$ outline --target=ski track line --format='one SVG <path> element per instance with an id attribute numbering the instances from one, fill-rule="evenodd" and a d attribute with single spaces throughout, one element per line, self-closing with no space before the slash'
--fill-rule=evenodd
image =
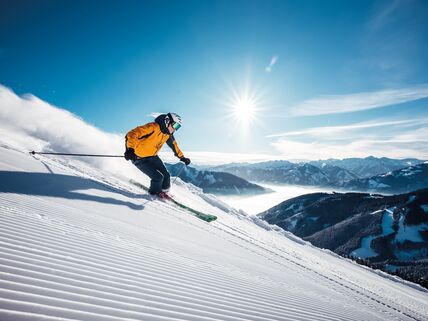
<path id="1" fill-rule="evenodd" d="M 90 284 L 91 280 L 87 281 L 87 282 L 76 280 L 72 278 L 66 278 L 63 272 L 60 276 L 58 272 L 53 276 L 46 274 L 50 270 L 44 272 L 35 271 L 35 269 L 29 270 L 18 269 L 16 266 L 12 267 L 5 267 L 3 264 L 3 270 L 7 273 L 17 274 L 21 271 L 20 275 L 23 279 L 28 277 L 23 274 L 29 275 L 28 278 L 37 277 L 39 280 L 39 282 L 46 282 L 54 284 L 59 284 L 60 288 L 64 282 L 64 286 L 68 286 L 75 287 L 75 286 L 86 287 L 90 287 L 89 291 L 99 291 L 97 289 L 102 289 L 109 294 L 108 291 L 115 290 L 114 286 L 110 288 L 108 286 L 102 285 L 98 283 L 91 283 Z M 144 295 L 135 291 L 139 288 L 134 284 L 128 286 L 133 290 L 126 291 L 115 288 L 118 296 L 121 291 L 126 295 L 132 295 L 133 298 L 137 296 L 149 296 L 150 293 L 154 293 L 148 287 L 144 287 Z M 272 315 L 273 311 L 264 311 L 265 315 Z M 156 294 L 163 295 L 161 287 Z M 283 315 L 285 311 L 283 310 L 279 312 L 279 316 Z M 186 294 L 186 292 L 177 297 L 182 299 L 182 296 Z M 169 297 L 173 297 L 173 295 L 165 295 Z M 87 290 L 84 287 L 83 292 Z M 248 312 L 248 309 L 244 310 Z"/>
<path id="2" fill-rule="evenodd" d="M 333 286 L 329 282 L 326 282 L 326 287 L 330 289 L 335 292 L 344 294 L 348 297 L 352 297 L 355 301 L 361 304 L 368 306 L 374 310 L 375 311 L 379 309 L 374 306 L 375 305 L 369 305 L 358 296 L 356 296 L 354 292 L 349 293 L 345 291 L 344 292 L 342 288 L 337 288 Z M 290 267 L 284 264 L 266 256 L 254 251 L 254 253 L 264 257 L 268 260 L 269 260 L 281 266 L 282 267 Z M 318 283 L 320 282 L 319 278 L 309 276 L 311 278 L 314 282 Z M 308 276 L 301 272 L 296 272 L 298 271 L 296 268 L 295 272 L 303 277 L 308 277 Z M 288 261 L 293 264 L 298 265 L 294 261 L 290 259 L 285 259 Z M 313 275 L 314 271 L 310 269 L 305 267 L 307 271 L 311 272 L 311 275 Z M 244 249 L 248 249 L 246 247 L 242 246 Z M 319 295 L 315 295 L 315 297 L 319 297 Z M 384 312 L 384 313 L 389 311 L 381 311 Z M 239 245 L 241 243 L 235 243 Z M 328 281 L 328 279 L 324 280 Z"/>
<path id="3" fill-rule="evenodd" d="M 76 287 L 81 283 L 77 281 L 75 282 L 72 278 L 71 281 L 72 285 L 64 284 L 64 286 L 61 282 L 65 283 L 63 277 L 57 277 L 58 281 L 46 281 L 39 276 L 38 273 L 31 273 L 31 271 L 25 271 L 18 276 L 18 268 L 14 269 L 12 267 L 8 270 L 3 267 L 4 270 L 11 274 L 16 274 L 13 280 L 22 279 L 32 281 L 31 285 L 32 284 L 40 284 L 40 286 L 48 286 L 53 287 L 62 289 L 71 287 L 74 291 L 78 290 L 78 292 L 96 292 L 95 288 L 100 288 L 99 284 L 84 284 L 84 286 L 88 287 L 90 286 L 89 290 L 83 288 L 83 289 Z M 293 314 L 297 316 L 299 311 L 293 311 L 296 309 L 284 309 L 281 313 L 274 315 L 271 310 L 266 311 L 266 308 L 264 314 L 259 316 L 266 318 L 280 319 L 284 315 L 288 315 Z M 150 296 L 146 293 L 148 288 L 144 288 L 145 293 L 143 294 L 134 291 L 133 293 L 125 293 L 128 295 L 132 295 L 131 300 L 133 301 L 137 300 L 142 296 Z M 255 311 L 249 311 L 252 309 L 245 309 L 244 307 L 244 311 L 248 313 L 251 312 L 252 319 L 257 319 L 253 317 L 258 314 L 254 314 Z M 108 295 L 109 297 L 113 296 L 115 297 L 120 295 L 116 293 Z M 32 277 L 21 276 L 27 272 L 27 274 L 32 275 Z M 329 319 L 332 317 L 323 317 L 323 320 Z M 320 315 L 319 313 L 315 314 L 319 317 Z M 32 279 L 37 276 L 38 279 Z M 305 314 L 306 319 L 309 316 Z M 162 295 L 161 290 L 159 293 Z M 219 311 L 225 311 L 224 309 Z M 114 290 L 116 288 L 111 288 Z M 99 293 L 96 295 L 100 295 Z"/>
<path id="4" fill-rule="evenodd" d="M 302 271 L 298 269 L 294 269 L 289 266 L 286 267 L 290 270 L 291 270 L 295 273 L 305 278 L 310 277 L 315 282 L 319 282 L 319 278 L 315 277 L 313 277 L 314 275 L 313 271 L 310 268 L 308 271 L 312 272 L 309 274 L 302 273 Z M 243 240 L 250 243 L 263 249 L 265 244 L 263 242 L 253 239 L 249 240 Z M 279 256 L 275 252 L 269 251 L 267 248 L 266 252 L 270 252 L 270 253 L 275 256 Z M 292 259 L 296 259 L 295 258 L 291 253 L 285 252 L 285 254 L 289 255 Z M 331 299 L 331 297 L 325 295 L 321 295 L 322 296 L 326 299 Z M 278 264 L 282 264 L 275 261 L 273 259 L 269 259 Z M 331 285 L 327 282 L 325 283 L 327 287 Z M 257 242 L 263 245 L 260 245 L 254 244 Z M 320 296 L 320 294 L 316 293 L 315 296 Z M 285 285 L 289 287 L 291 286 L 288 284 L 283 284 Z M 282 259 L 283 259 L 287 260 L 288 259 L 283 257 Z M 335 287 L 332 290 L 336 291 Z"/>
<path id="5" fill-rule="evenodd" d="M 332 277 L 330 277 L 321 272 L 314 269 L 310 269 L 306 266 L 293 260 L 288 259 L 279 255 L 284 259 L 298 266 L 303 269 L 310 271 L 319 277 L 325 280 L 327 286 L 355 299 L 356 301 L 378 310 L 380 307 L 374 305 L 377 304 L 385 307 L 387 309 L 381 309 L 382 312 L 392 317 L 398 318 L 390 311 L 392 310 L 413 320 L 423 320 L 424 316 L 415 311 L 403 306 L 398 302 L 386 298 L 380 294 L 371 291 L 349 280 L 344 279 L 340 276 L 336 274 L 333 274 L 338 280 Z M 344 292 L 333 285 L 337 285 L 344 290 L 349 290 Z M 372 304 L 361 298 L 368 298 L 373 304 Z M 315 278 L 319 283 L 319 278 L 315 277 Z M 397 304 L 400 308 L 396 308 Z M 351 286 L 347 284 L 353 284 Z M 413 316 L 417 314 L 417 317 Z"/>
<path id="6" fill-rule="evenodd" d="M 259 319 L 274 318 L 279 318 L 284 315 L 284 311 L 280 314 L 275 314 L 270 311 L 261 312 L 253 310 L 253 311 L 243 308 L 230 307 L 222 305 L 216 305 L 215 309 L 209 308 L 215 305 L 205 301 L 199 298 L 193 299 L 191 303 L 184 301 L 182 297 L 177 296 L 179 300 L 171 299 L 172 295 L 164 294 L 159 290 L 156 295 L 151 295 L 149 289 L 145 288 L 143 293 L 135 291 L 122 291 L 124 294 L 119 294 L 120 291 L 112 288 L 116 293 L 107 292 L 108 288 L 103 291 L 95 289 L 102 287 L 95 284 L 85 284 L 81 285 L 78 281 L 75 282 L 71 281 L 70 284 L 60 283 L 66 279 L 61 279 L 48 281 L 41 278 L 39 274 L 36 279 L 36 273 L 30 277 L 24 276 L 18 272 L 12 276 L 4 276 L 4 282 L 28 284 L 29 280 L 33 286 L 37 286 L 43 289 L 48 288 L 66 293 L 72 292 L 77 295 L 101 298 L 101 299 L 115 301 L 122 303 L 143 304 L 146 302 L 153 304 L 157 303 L 156 299 L 162 298 L 165 303 L 174 304 L 190 308 L 194 306 L 198 308 L 208 308 L 207 310 L 211 312 L 226 312 L 238 317 L 248 317 L 248 313 L 251 312 L 251 316 L 254 316 Z"/>
<path id="7" fill-rule="evenodd" d="M 77 264 L 67 262 L 68 267 L 69 266 L 72 266 L 72 268 L 77 270 L 78 271 L 84 268 L 83 264 L 81 269 L 75 267 L 76 265 Z M 6 252 L 19 252 L 17 253 L 21 252 L 19 251 L 8 249 L 7 251 L 3 250 L 4 254 Z M 109 275 L 110 280 L 111 279 L 115 278 L 115 277 L 111 275 L 111 273 L 105 274 L 107 272 L 103 271 L 104 273 L 105 275 Z M 95 270 L 97 269 L 90 269 L 94 271 L 95 272 L 89 272 L 95 274 L 99 273 L 100 272 Z M 116 278 L 119 280 L 121 279 L 121 274 L 119 273 Z M 26 254 L 34 257 L 34 254 L 31 254 L 27 252 L 23 252 Z M 148 277 L 149 277 L 148 273 L 144 272 L 144 269 L 143 271 L 145 276 Z M 155 280 L 157 279 L 153 277 L 154 281 Z M 48 260 L 51 261 L 53 261 L 53 259 Z M 86 268 L 86 271 L 88 271 L 88 268 Z M 58 259 L 57 261 L 61 261 L 60 262 L 62 261 Z M 250 291 L 253 289 L 249 289 Z M 159 274 L 160 273 L 156 274 L 159 275 Z M 222 293 L 226 294 L 223 292 L 222 292 Z M 137 274 L 136 277 L 138 276 Z M 124 277 L 123 275 L 122 278 Z"/>
<path id="8" fill-rule="evenodd" d="M 38 234 L 43 233 L 43 231 L 42 231 Z M 5 224 L 7 224 L 6 222 Z M 12 228 L 12 227 L 11 226 L 11 228 Z M 73 243 L 74 243 L 74 242 L 73 241 Z"/>
<path id="9" fill-rule="evenodd" d="M 92 280 L 90 276 L 80 276 L 81 282 L 91 282 Z M 176 287 L 178 288 L 174 291 L 178 293 L 178 298 L 179 296 L 184 294 L 183 291 L 180 287 Z M 65 273 L 70 275 L 70 273 L 72 277 L 74 273 L 75 275 L 76 273 L 76 277 L 79 277 L 78 270 L 76 272 L 72 272 L 64 271 L 63 274 Z M 104 286 L 113 286 L 115 281 L 110 281 Z M 150 280 L 145 280 L 144 286 L 145 285 L 146 286 L 150 285 Z M 131 283 L 133 288 L 138 285 L 134 282 L 129 282 Z M 118 286 L 122 285 L 119 283 L 117 283 Z M 153 286 L 155 286 L 157 285 L 155 282 Z M 198 293 L 194 295 L 201 294 L 202 293 Z M 33 269 L 33 271 L 37 270 L 38 269 Z M 102 281 L 100 285 L 104 285 L 102 283 Z M 110 279 L 112 278 L 110 277 L 109 277 Z M 97 280 L 97 278 L 94 279 Z M 138 280 L 139 279 L 135 280 L 138 281 Z M 82 280 L 85 279 L 87 280 Z M 112 283 L 113 283 L 113 284 L 109 284 Z M 147 285 L 146 283 L 147 281 Z"/>
<path id="10" fill-rule="evenodd" d="M 221 310 L 213 312 L 190 308 L 185 308 L 178 305 L 169 305 L 160 301 L 136 303 L 119 301 L 108 299 L 102 299 L 95 297 L 56 290 L 31 285 L 12 282 L 6 283 L 1 281 L 2 287 L 0 290 L 0 294 L 5 293 L 10 297 L 10 293 L 18 293 L 17 298 L 21 295 L 26 295 L 38 297 L 37 302 L 48 302 L 52 300 L 65 302 L 65 306 L 84 306 L 80 310 L 124 317 L 124 314 L 133 314 L 138 317 L 141 313 L 148 314 L 156 314 L 170 317 L 180 315 L 186 318 L 194 316 L 210 319 L 218 319 L 227 318 L 231 320 L 244 320 L 248 315 L 233 316 L 223 314 Z M 273 320 L 265 318 L 255 318 L 255 320 Z"/>
<path id="11" fill-rule="evenodd" d="M 51 244 L 59 243 L 57 244 L 62 246 L 65 242 L 69 242 L 69 249 L 74 248 L 78 253 L 85 244 L 78 239 L 74 241 L 69 237 L 65 240 L 60 242 L 49 233 L 48 234 L 45 230 L 41 230 L 37 232 L 35 236 L 34 235 L 34 240 L 40 239 L 40 242 L 47 240 L 52 241 Z M 94 252 L 94 257 L 99 256 L 105 259 L 107 257 L 100 254 L 104 253 L 112 257 L 112 260 L 117 261 L 117 258 L 124 257 L 122 258 L 127 259 L 127 256 L 124 256 L 120 251 L 124 249 L 117 249 L 118 253 L 113 255 L 108 253 L 112 252 L 107 252 L 101 247 L 97 248 L 89 247 L 88 252 Z M 18 230 L 15 224 L 8 222 L 4 222 L 3 225 L 9 228 L 5 229 L 5 233 L 14 229 L 18 231 L 27 229 L 27 232 L 30 233 L 35 232 L 34 225 L 31 230 L 27 227 L 22 227 Z M 136 260 L 136 268 L 139 268 L 141 262 Z M 209 274 L 204 271 L 201 271 L 201 275 L 206 274 L 207 277 Z M 46 239 L 45 239 L 40 236 L 46 233 Z M 178 274 L 181 270 L 177 270 Z M 266 290 L 266 294 L 270 291 Z M 129 250 L 133 249 L 126 249 Z M 185 260 L 188 261 L 188 259 Z M 161 261 L 158 262 L 161 263 Z"/>
<path id="12" fill-rule="evenodd" d="M 141 271 L 141 269 L 145 262 L 142 262 L 142 267 L 141 265 L 137 267 L 133 268 L 136 271 Z M 173 276 L 178 274 L 176 273 L 175 272 L 171 274 L 171 280 L 176 280 L 177 278 Z M 9 237 L 5 239 L 5 241 L 9 241 L 14 238 L 16 238 L 16 236 L 9 236 Z M 200 284 L 200 282 L 203 282 L 205 278 L 200 279 L 202 280 L 196 280 L 195 284 Z M 153 271 L 153 276 L 158 275 L 159 273 L 159 269 L 156 270 L 158 271 Z M 260 288 L 258 291 L 260 294 L 267 295 L 267 292 L 260 292 Z M 129 274 L 130 269 L 125 270 L 126 267 L 122 269 L 123 272 L 127 271 Z M 182 279 L 187 276 L 183 274 L 182 278 L 180 275 L 180 280 L 184 280 Z M 227 289 L 228 283 L 225 283 L 224 288 L 225 289 Z M 215 282 L 216 286 L 220 285 L 218 281 Z M 143 271 L 147 274 L 151 272 L 148 271 Z M 189 280 L 194 281 L 194 278 L 189 278 Z M 32 242 L 34 245 L 35 241 L 33 238 Z M 253 290 L 252 288 L 248 288 L 249 291 Z M 21 246 L 25 246 L 25 243 L 21 243 L 24 244 Z M 171 272 L 167 270 L 166 270 L 166 272 Z M 41 251 L 44 252 L 43 248 Z M 70 255 L 70 252 L 67 253 Z M 0 235 L 0 239 L 2 238 Z"/>
<path id="13" fill-rule="evenodd" d="M 56 317 L 39 314 L 33 313 L 29 313 L 18 311 L 11 310 L 7 310 L 0 308 L 0 320 L 5 321 L 35 321 L 33 320 L 42 321 L 79 321 L 78 319 L 74 319 L 61 317 Z"/>
<path id="14" fill-rule="evenodd" d="M 252 237 L 250 241 L 247 237 L 247 239 L 242 239 L 243 241 L 250 242 L 257 246 L 261 247 L 266 252 L 268 252 L 275 256 L 279 256 L 283 259 L 287 259 L 284 255 L 290 256 L 291 258 L 295 259 L 294 255 L 291 255 L 291 253 L 284 250 L 285 249 L 279 248 L 275 248 L 280 252 L 278 253 L 272 250 L 268 247 L 268 248 L 265 247 L 265 243 L 260 241 L 256 239 L 252 239 Z M 336 274 L 334 274 L 334 276 L 340 279 L 344 282 L 347 282 L 365 291 L 370 291 L 365 289 L 364 289 L 359 285 L 352 281 L 343 279 L 344 278 Z M 226 225 L 225 226 L 225 227 L 234 231 L 238 231 L 238 229 L 233 228 Z M 310 269 L 315 273 L 321 273 L 318 271 L 314 270 Z M 379 295 L 372 292 L 373 296 L 377 296 Z M 396 304 L 396 302 L 391 301 L 391 303 Z M 293 261 L 294 263 L 298 263 L 294 260 Z M 240 233 L 246 235 L 248 235 L 245 233 Z M 385 300 L 389 300 L 386 297 Z M 328 276 L 323 276 L 326 277 Z"/>
<path id="15" fill-rule="evenodd" d="M 242 318 L 243 316 L 245 319 L 249 319 L 250 318 L 254 320 L 270 320 L 281 319 L 281 316 L 266 316 L 265 318 L 255 317 L 253 315 L 245 314 L 247 315 L 243 315 L 239 316 Z M 220 315 L 222 319 L 226 317 L 230 317 L 229 315 L 225 316 L 226 315 Z M 299 317 L 299 315 L 297 314 L 295 314 L 294 317 Z M 293 313 L 286 313 L 289 315 L 293 315 Z M 128 312 L 129 310 L 129 306 L 127 308 Z M 125 303 L 121 303 L 122 305 Z M 306 316 L 305 316 L 306 318 L 308 317 Z"/>
<path id="16" fill-rule="evenodd" d="M 74 226 L 68 223 L 64 220 L 58 220 L 46 217 L 48 216 L 42 212 L 41 214 L 37 213 L 36 215 L 44 219 L 49 220 L 49 222 L 43 222 L 46 224 L 60 224 L 72 228 L 76 233 L 80 231 L 85 234 L 90 233 L 98 233 L 102 236 L 103 235 L 108 235 L 113 236 L 117 239 L 119 234 L 121 234 L 121 231 L 117 229 L 114 230 L 110 229 L 109 230 L 110 233 L 101 232 L 99 229 L 100 224 L 95 224 L 95 227 L 87 228 L 82 226 L 82 220 L 76 220 L 76 224 Z M 135 236 L 141 234 L 141 230 L 144 229 L 145 233 L 154 234 L 151 230 L 141 227 L 135 228 L 134 226 Z M 24 214 L 17 211 L 15 207 L 15 214 L 20 215 Z M 33 217 L 34 215 L 32 212 L 31 214 L 23 212 L 27 215 Z M 64 232 L 68 234 L 72 234 L 70 229 Z M 110 226 L 119 224 L 122 222 L 116 222 L 116 224 L 111 224 Z M 138 241 L 138 246 L 141 246 L 141 240 Z M 165 251 L 165 249 L 156 248 L 160 251 Z M 128 225 L 127 228 L 134 227 Z M 149 245 L 145 244 L 146 248 Z M 74 211 L 78 213 L 78 210 Z M 7 210 L 9 208 L 4 208 Z M 74 215 L 70 217 L 74 217 Z M 135 242 L 132 243 L 136 244 Z"/>
<path id="17" fill-rule="evenodd" d="M 375 301 L 377 303 L 395 311 L 401 314 L 414 320 L 423 320 L 424 316 L 415 311 L 408 308 L 397 302 L 385 297 L 378 293 L 376 293 L 369 289 L 363 287 L 356 283 L 351 280 L 345 279 L 336 273 L 331 272 L 333 276 L 340 280 L 340 285 L 341 284 L 345 284 L 346 281 L 349 285 L 343 285 L 350 289 L 356 288 L 360 290 L 353 290 L 361 295 L 365 296 L 370 299 Z M 339 282 L 339 281 L 332 279 L 336 282 Z M 417 315 L 412 317 L 412 314 Z"/>
<path id="18" fill-rule="evenodd" d="M 357 284 L 351 280 L 345 279 L 336 273 L 331 274 L 339 280 L 336 280 L 335 278 L 327 276 L 316 270 L 311 270 L 316 274 L 326 279 L 331 283 L 335 283 L 338 285 L 369 299 L 374 302 L 385 307 L 414 320 L 423 320 L 424 316 L 415 311 L 411 310 L 397 302 L 385 297 L 378 293 L 372 291 Z M 299 266 L 307 269 L 303 264 Z M 388 314 L 390 314 L 387 310 L 383 310 Z M 418 316 L 416 317 L 411 315 L 413 314 Z M 400 308 L 395 307 L 398 305 Z M 265 249 L 268 251 L 270 249 Z M 362 302 L 366 302 L 365 300 Z M 354 289 L 357 288 L 358 290 Z"/>
<path id="19" fill-rule="evenodd" d="M 105 218 L 101 217 L 99 213 L 94 213 L 96 216 L 90 219 L 86 219 L 87 215 L 88 214 L 79 209 L 71 207 L 64 204 L 59 205 L 51 200 L 47 201 L 46 199 L 40 198 L 36 196 L 28 196 L 41 203 L 37 209 L 33 207 L 26 206 L 22 206 L 22 208 L 27 208 L 27 214 L 30 210 L 31 213 L 35 212 L 39 212 L 38 216 L 46 217 L 45 212 L 41 209 L 47 209 L 49 210 L 51 206 L 57 207 L 60 214 L 65 208 L 70 210 L 74 215 L 66 215 L 60 216 L 69 221 L 74 218 L 76 212 L 82 213 L 82 220 L 76 220 L 76 229 L 83 229 L 80 227 L 84 221 L 85 222 L 90 225 L 95 227 L 91 229 L 95 231 L 100 228 L 99 227 L 100 224 L 96 224 L 93 222 L 95 218 L 100 222 L 105 222 Z M 181 224 L 189 224 L 188 222 L 184 221 L 182 216 L 189 217 L 193 220 L 194 218 L 185 211 L 160 201 L 153 201 L 157 203 L 153 203 L 151 202 L 145 206 L 149 207 L 160 213 L 166 213 L 163 218 L 171 221 L 177 224 L 177 218 Z M 174 216 L 171 215 L 170 212 L 165 212 L 159 208 L 166 207 L 175 211 L 180 211 L 180 215 Z M 112 219 L 109 219 L 114 226 L 117 222 Z M 139 226 L 136 230 L 140 229 L 144 229 L 144 226 Z M 201 229 L 201 226 L 190 224 L 191 225 Z M 201 221 L 199 223 L 206 224 L 210 224 L 205 222 Z M 57 221 L 66 224 L 65 221 Z M 20 203 L 14 202 L 15 206 Z M 210 231 L 204 228 L 203 231 Z M 146 229 L 144 230 L 150 232 L 150 230 Z M 126 227 L 129 228 L 129 225 Z"/>
<path id="20" fill-rule="evenodd" d="M 343 282 L 347 282 L 341 278 L 340 278 L 342 282 L 340 282 L 319 272 L 293 260 L 282 255 L 278 254 L 274 252 L 269 249 L 264 248 L 259 245 L 256 245 L 253 240 L 250 241 L 240 236 L 235 236 L 243 241 L 262 248 L 273 255 L 279 257 L 304 269 L 311 272 L 316 274 L 316 275 L 325 279 L 330 283 L 334 283 L 337 285 L 350 291 L 354 294 L 367 298 L 374 302 L 401 314 L 405 316 L 414 320 L 419 320 L 408 313 L 396 308 L 390 304 L 381 301 L 381 299 L 374 298 L 380 296 L 370 291 L 372 297 L 366 294 L 362 291 L 356 290 L 349 286 Z M 368 305 L 366 301 L 354 296 L 357 301 L 364 304 Z M 394 316 L 387 310 L 381 310 L 392 317 Z M 229 233 L 233 235 L 234 234 L 223 229 L 224 232 Z M 282 265 L 282 263 L 271 260 L 278 264 Z M 375 308 L 374 304 L 368 306 Z M 419 314 L 413 311 L 410 313 Z M 366 290 L 359 286 L 357 286 L 361 289 Z M 349 292 L 345 294 L 349 296 Z M 423 316 L 419 316 L 422 320 Z M 384 297 L 383 300 L 387 301 Z"/>
<path id="21" fill-rule="evenodd" d="M 62 231 L 69 232 L 71 235 L 73 231 L 77 233 L 76 231 L 80 231 L 85 234 L 90 233 L 98 233 L 103 236 L 104 234 L 112 236 L 112 235 L 116 236 L 120 232 L 117 230 L 109 229 L 109 233 L 101 232 L 99 229 L 100 224 L 91 223 L 92 227 L 86 227 L 81 223 L 85 223 L 85 221 L 76 219 L 75 225 L 68 223 L 65 219 L 67 216 L 62 220 L 49 217 L 45 214 L 46 212 L 42 210 L 39 214 L 37 211 L 27 212 L 32 208 L 23 207 L 27 209 L 26 211 L 18 211 L 15 206 L 12 212 L 10 208 L 0 205 L 2 207 L 7 210 L 12 214 L 21 215 L 25 215 L 30 217 L 34 220 L 34 216 L 38 216 L 44 224 L 49 225 L 55 226 L 55 228 L 60 227 Z M 148 229 L 144 229 L 144 227 L 138 228 L 133 228 L 140 233 L 134 233 L 136 234 L 141 234 L 141 230 L 145 230 L 145 233 L 155 234 Z M 120 222 L 116 222 L 116 225 L 120 224 Z M 128 226 L 127 225 L 128 229 L 133 226 Z M 78 210 L 74 211 L 78 213 Z M 68 229 L 64 228 L 68 226 Z"/>
<path id="22" fill-rule="evenodd" d="M 78 320 L 105 321 L 121 321 L 152 320 L 180 320 L 184 321 L 191 320 L 201 320 L 196 318 L 182 319 L 184 318 L 162 316 L 146 313 L 143 319 L 136 319 L 129 316 L 120 317 L 94 312 L 90 312 L 78 310 L 66 307 L 61 307 L 35 302 L 26 302 L 19 299 L 4 299 L 0 297 L 0 305 L 3 310 L 7 308 L 11 311 L 16 311 L 34 314 L 38 311 L 37 315 L 42 314 L 42 317 L 48 316 L 53 317 L 58 317 L 61 321 L 63 317 Z"/>
<path id="23" fill-rule="evenodd" d="M 228 240 L 238 246 L 247 250 L 253 253 L 261 256 L 290 270 L 290 267 L 274 260 L 270 258 L 265 255 L 250 249 L 241 245 L 240 243 Z M 266 248 L 261 247 L 254 243 L 242 238 L 219 227 L 217 225 L 222 223 L 216 221 L 209 224 L 216 227 L 223 232 L 230 234 L 231 236 L 239 238 L 249 244 L 258 247 L 263 250 Z M 350 292 L 342 292 L 346 295 L 354 298 L 356 301 L 366 305 L 375 309 L 375 310 L 380 308 L 369 304 L 358 296 L 356 296 L 354 292 L 348 293 Z M 319 273 L 305 266 L 300 264 L 289 258 L 282 257 L 282 258 L 288 261 L 293 263 L 299 267 L 304 267 L 305 270 L 318 275 Z M 326 282 L 326 285 L 333 290 L 340 292 L 337 287 L 331 287 L 332 283 Z M 274 252 L 267 250 L 272 254 L 277 257 L 281 257 L 281 256 Z M 322 275 L 325 279 L 325 281 L 332 281 L 332 279 Z M 319 278 L 313 277 L 314 281 L 319 282 Z M 304 275 L 300 272 L 302 271 L 294 270 L 299 274 Z M 384 313 L 389 314 L 387 310 L 383 310 Z M 342 284 L 335 281 L 338 285 L 342 286 Z M 403 314 L 400 310 L 395 310 L 397 311 Z M 376 299 L 373 300 L 377 303 Z M 373 298 L 367 297 L 371 299 Z"/>

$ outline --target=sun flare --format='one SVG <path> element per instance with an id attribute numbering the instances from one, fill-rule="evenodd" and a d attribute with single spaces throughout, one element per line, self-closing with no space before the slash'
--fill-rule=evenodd
<path id="1" fill-rule="evenodd" d="M 227 115 L 236 121 L 236 124 L 243 129 L 248 128 L 250 124 L 256 121 L 260 120 L 261 102 L 259 96 L 249 90 L 243 90 L 242 92 L 234 91 L 230 98 L 227 101 L 226 105 L 228 108 Z"/>
<path id="2" fill-rule="evenodd" d="M 241 97 L 237 97 L 233 103 L 232 106 L 232 112 L 235 118 L 239 121 L 245 124 L 247 124 L 251 122 L 255 117 L 257 108 L 256 103 L 253 98 L 252 100 L 250 97 L 243 96 Z"/>

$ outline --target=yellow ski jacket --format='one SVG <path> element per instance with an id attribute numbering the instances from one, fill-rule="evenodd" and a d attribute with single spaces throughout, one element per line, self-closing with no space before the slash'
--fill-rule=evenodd
<path id="1" fill-rule="evenodd" d="M 164 144 L 166 142 L 173 151 L 176 157 L 180 158 L 184 157 L 183 153 L 178 146 L 176 141 L 173 135 L 168 132 L 166 128 L 161 128 L 161 125 L 157 122 L 152 122 L 146 124 L 142 126 L 139 126 L 132 130 L 127 133 L 126 138 L 126 147 L 134 149 L 136 155 L 141 158 L 145 157 L 156 156 Z"/>

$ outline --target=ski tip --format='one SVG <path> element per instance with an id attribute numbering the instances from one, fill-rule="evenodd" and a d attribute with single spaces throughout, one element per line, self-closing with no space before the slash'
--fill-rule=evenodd
<path id="1" fill-rule="evenodd" d="M 217 220 L 217 217 L 215 216 L 210 216 L 212 215 L 207 216 L 203 215 L 198 215 L 197 217 L 205 221 L 210 222 Z"/>

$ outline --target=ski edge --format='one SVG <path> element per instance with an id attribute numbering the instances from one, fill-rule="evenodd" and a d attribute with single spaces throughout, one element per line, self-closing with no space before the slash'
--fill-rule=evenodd
<path id="1" fill-rule="evenodd" d="M 171 197 L 170 201 L 179 207 L 190 212 L 190 214 L 198 218 L 207 222 L 211 222 L 216 220 L 217 216 L 209 214 L 204 213 L 189 207 L 183 204 L 172 198 Z M 136 186 L 148 192 L 148 188 L 142 184 L 130 178 L 129 182 L 135 186 Z"/>

